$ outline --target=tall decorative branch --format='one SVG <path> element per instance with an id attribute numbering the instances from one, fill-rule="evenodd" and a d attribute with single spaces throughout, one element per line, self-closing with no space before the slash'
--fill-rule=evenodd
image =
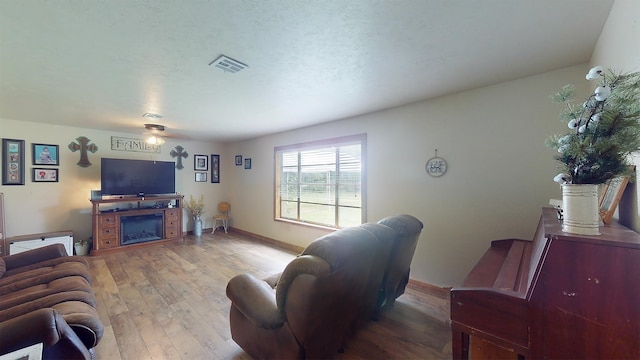
<path id="1" fill-rule="evenodd" d="M 606 74 L 600 65 L 591 69 L 585 78 L 589 80 L 599 80 L 600 84 L 590 96 L 581 104 L 573 104 L 575 89 L 572 85 L 567 85 L 551 97 L 553 102 L 565 104 L 565 109 L 559 117 L 568 124 L 568 133 L 555 135 L 546 140 L 547 145 L 556 149 L 558 153 L 554 158 L 560 163 L 563 172 L 557 175 L 554 180 L 560 183 L 583 184 L 602 184 L 615 177 L 629 174 L 629 158 L 631 154 L 640 151 L 640 73 L 616 74 L 609 69 Z"/>

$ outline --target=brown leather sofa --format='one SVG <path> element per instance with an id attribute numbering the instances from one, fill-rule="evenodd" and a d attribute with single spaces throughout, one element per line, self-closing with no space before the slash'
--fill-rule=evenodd
<path id="1" fill-rule="evenodd" d="M 400 215 L 387 218 L 379 223 L 369 223 L 356 227 L 342 229 L 315 240 L 278 275 L 262 280 L 248 274 L 239 275 L 231 279 L 227 286 L 227 295 L 232 302 L 230 313 L 230 324 L 232 337 L 252 358 L 267 359 L 333 358 L 339 349 L 344 349 L 348 340 L 368 320 L 375 317 L 381 308 L 391 306 L 397 297 L 403 293 L 408 279 L 408 270 L 422 226 L 419 220 L 409 215 Z"/>
<path id="2" fill-rule="evenodd" d="M 99 342 L 103 333 L 103 325 L 96 310 L 96 300 L 90 284 L 91 280 L 88 264 L 80 257 L 67 255 L 63 245 L 56 244 L 0 258 L 0 340 L 0 354 L 4 354 L 24 347 L 42 342 L 44 346 L 44 358 L 59 359 L 90 359 L 92 350 Z"/>

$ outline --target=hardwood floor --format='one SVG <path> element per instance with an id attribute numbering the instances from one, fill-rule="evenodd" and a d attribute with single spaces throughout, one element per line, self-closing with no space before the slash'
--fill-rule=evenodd
<path id="1" fill-rule="evenodd" d="M 295 252 L 256 240 L 243 234 L 217 232 L 213 235 L 205 234 L 200 239 L 186 235 L 184 243 L 165 244 L 87 258 L 92 270 L 93 286 L 98 302 L 99 315 L 105 326 L 105 333 L 101 342 L 96 348 L 96 359 L 156 359 L 250 359 L 231 338 L 228 319 L 230 303 L 224 291 L 230 278 L 241 273 L 250 273 L 260 278 L 282 271 L 288 262 L 296 256 Z M 343 354 L 336 354 L 336 359 L 451 359 L 451 336 L 449 324 L 449 301 L 446 293 L 410 284 L 406 293 L 398 299 L 394 308 L 384 312 L 378 322 L 370 322 L 356 334 Z"/>

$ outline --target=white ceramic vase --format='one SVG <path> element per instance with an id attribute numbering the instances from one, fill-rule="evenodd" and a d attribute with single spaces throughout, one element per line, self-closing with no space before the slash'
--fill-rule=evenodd
<path id="1" fill-rule="evenodd" d="M 74 248 L 77 256 L 84 256 L 88 255 L 89 249 L 89 243 L 87 242 L 83 244 L 78 243 L 74 243 Z"/>
<path id="2" fill-rule="evenodd" d="M 570 233 L 584 235 L 600 235 L 599 226 L 600 228 L 600 222 L 598 198 L 598 185 L 588 184 L 562 184 L 563 204 L 563 231 Z"/>

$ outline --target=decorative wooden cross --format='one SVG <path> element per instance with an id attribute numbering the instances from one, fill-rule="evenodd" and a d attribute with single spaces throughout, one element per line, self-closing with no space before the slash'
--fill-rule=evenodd
<path id="1" fill-rule="evenodd" d="M 80 161 L 76 164 L 82 167 L 86 167 L 91 166 L 88 156 L 87 151 L 94 153 L 99 149 L 95 144 L 89 144 L 90 140 L 87 137 L 81 136 L 76 139 L 79 143 L 71 142 L 68 147 L 73 152 L 80 150 Z"/>
<path id="2" fill-rule="evenodd" d="M 172 158 L 176 158 L 177 156 L 176 167 L 179 171 L 180 170 L 184 168 L 182 164 L 182 158 L 186 159 L 188 157 L 188 153 L 186 152 L 182 146 L 179 145 L 175 147 L 175 150 L 171 150 L 170 154 Z"/>

